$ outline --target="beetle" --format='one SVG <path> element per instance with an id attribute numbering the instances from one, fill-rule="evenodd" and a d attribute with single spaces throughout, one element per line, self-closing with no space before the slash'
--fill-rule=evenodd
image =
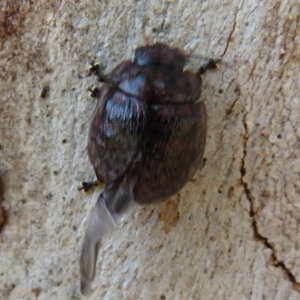
<path id="1" fill-rule="evenodd" d="M 98 251 L 102 236 L 117 226 L 123 216 L 135 204 L 151 204 L 164 201 L 177 192 L 193 177 L 201 163 L 206 142 L 207 120 L 205 104 L 199 100 L 202 90 L 202 83 L 201 76 L 207 70 L 217 68 L 216 62 L 211 60 L 196 72 L 189 71 L 184 69 L 188 56 L 178 49 L 160 43 L 149 46 L 140 47 L 136 49 L 133 61 L 129 60 L 124 61 L 115 67 L 108 76 L 102 76 L 99 71 L 99 65 L 92 65 L 90 72 L 97 74 L 99 81 L 104 83 L 101 89 L 91 90 L 93 96 L 98 99 L 90 127 L 88 142 L 88 154 L 95 171 L 98 181 L 90 183 L 86 182 L 82 183 L 82 189 L 86 191 L 100 182 L 104 183 L 105 187 L 92 211 L 85 236 L 80 262 L 81 284 L 81 293 L 86 294 L 91 291 L 90 284 L 94 277 Z"/>

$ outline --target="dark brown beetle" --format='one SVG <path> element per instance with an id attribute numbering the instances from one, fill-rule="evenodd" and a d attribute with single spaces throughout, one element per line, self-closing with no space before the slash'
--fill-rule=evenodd
<path id="1" fill-rule="evenodd" d="M 86 234 L 80 262 L 81 280 L 81 290 L 84 294 L 90 292 L 90 283 L 94 278 L 97 255 L 102 236 L 117 225 L 121 218 L 135 203 L 142 204 L 150 204 L 163 201 L 179 191 L 187 181 L 191 179 L 200 165 L 204 151 L 207 129 L 205 104 L 199 100 L 202 88 L 201 76 L 206 70 L 216 68 L 216 63 L 212 60 L 195 73 L 183 70 L 187 57 L 177 49 L 172 49 L 162 43 L 139 48 L 135 52 L 134 61 L 125 61 L 120 64 L 106 77 L 99 76 L 99 80 L 105 83 L 100 90 L 96 89 L 91 93 L 99 98 L 96 106 L 89 133 L 88 148 L 89 157 L 94 167 L 98 181 L 105 184 L 105 189 L 100 195 L 91 215 Z M 83 183 L 82 189 L 86 190 L 98 183 Z M 92 71 L 98 71 L 97 67 L 93 66 Z"/>

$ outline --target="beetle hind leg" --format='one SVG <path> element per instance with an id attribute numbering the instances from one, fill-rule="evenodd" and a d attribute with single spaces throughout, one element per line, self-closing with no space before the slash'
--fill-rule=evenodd
<path id="1" fill-rule="evenodd" d="M 94 188 L 99 186 L 99 182 L 97 181 L 92 181 L 90 182 L 81 182 L 80 187 L 78 187 L 78 191 L 82 191 L 87 192 Z"/>

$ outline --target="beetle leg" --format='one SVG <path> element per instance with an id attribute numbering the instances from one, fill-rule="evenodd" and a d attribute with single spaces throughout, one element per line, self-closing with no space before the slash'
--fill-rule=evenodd
<path id="1" fill-rule="evenodd" d="M 199 75 L 201 75 L 205 73 L 207 72 L 205 71 L 211 70 L 215 70 L 219 68 L 218 64 L 217 63 L 221 60 L 219 59 L 215 59 L 211 58 L 207 63 L 201 66 L 198 70 Z"/>
<path id="2" fill-rule="evenodd" d="M 94 98 L 98 98 L 100 95 L 100 89 L 96 87 L 92 87 L 94 88 L 89 88 L 88 91 L 90 92 L 89 95 L 90 97 Z"/>
<path id="3" fill-rule="evenodd" d="M 80 187 L 78 187 L 78 191 L 84 190 L 82 191 L 87 192 L 93 188 L 99 186 L 99 182 L 97 181 L 93 181 L 91 182 L 81 182 Z"/>
<path id="4" fill-rule="evenodd" d="M 97 76 L 98 76 L 98 75 L 100 72 L 100 67 L 99 63 L 95 63 L 94 62 L 90 63 L 90 66 L 87 73 L 87 76 L 93 76 L 91 75 Z"/>
<path id="5" fill-rule="evenodd" d="M 108 82 L 108 76 L 103 74 L 98 74 L 97 78 L 99 82 L 106 83 L 104 82 Z"/>
<path id="6" fill-rule="evenodd" d="M 91 64 L 91 65 L 89 69 L 88 68 L 87 76 L 92 76 L 92 75 L 96 76 L 99 82 L 107 82 L 108 80 L 108 76 L 101 73 L 100 68 L 100 66 L 97 62 L 96 64 L 92 63 Z"/>

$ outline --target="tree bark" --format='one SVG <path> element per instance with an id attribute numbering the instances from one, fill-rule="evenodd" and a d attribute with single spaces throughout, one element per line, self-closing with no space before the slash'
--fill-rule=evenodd
<path id="1" fill-rule="evenodd" d="M 99 62 L 105 74 L 123 60 L 133 58 L 134 48 L 149 43 L 162 42 L 191 54 L 188 68 L 195 70 L 210 57 L 221 58 L 219 70 L 204 75 L 202 100 L 206 104 L 208 115 L 208 134 L 204 163 L 193 180 L 179 193 L 162 205 L 137 207 L 120 227 L 105 238 L 99 254 L 93 299 L 300 299 L 300 253 L 299 249 L 300 137 L 300 1 L 126 1 L 92 1 L 44 0 L 36 1 L 4 0 L 0 4 L 0 175 L 3 184 L 3 194 L 0 198 L 0 294 L 6 299 L 81 299 L 79 288 L 79 258 L 88 217 L 100 191 L 85 195 L 77 191 L 80 181 L 95 178 L 86 152 L 87 136 L 95 102 L 87 97 L 88 87 L 99 84 L 95 78 L 85 76 L 91 61 Z"/>

